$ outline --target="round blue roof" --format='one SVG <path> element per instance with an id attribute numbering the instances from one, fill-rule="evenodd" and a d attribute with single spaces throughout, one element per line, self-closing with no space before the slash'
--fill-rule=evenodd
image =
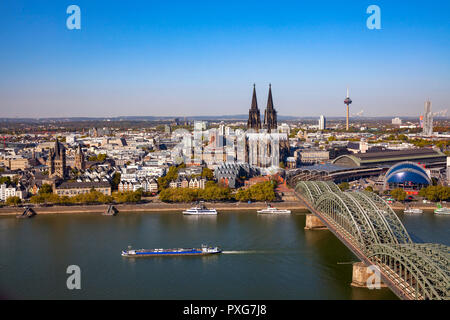
<path id="1" fill-rule="evenodd" d="M 414 184 L 430 184 L 430 179 L 427 174 L 424 168 L 419 165 L 415 163 L 409 162 L 400 162 L 389 169 L 386 175 L 386 181 L 389 183 L 405 183 L 410 182 Z"/>
<path id="2" fill-rule="evenodd" d="M 423 167 L 420 166 L 420 165 L 410 162 L 401 162 L 391 167 L 387 174 L 389 175 L 390 173 L 403 170 L 403 169 L 407 169 L 407 168 L 419 171 L 426 175 L 427 174 Z"/>
<path id="3" fill-rule="evenodd" d="M 426 185 L 430 184 L 430 182 L 427 176 L 422 174 L 422 173 L 415 170 L 409 169 L 404 169 L 402 170 L 398 170 L 392 173 L 388 176 L 387 177 L 387 182 L 390 183 L 397 183 L 404 184 L 408 182 L 410 182 L 414 184 L 421 184 Z"/>

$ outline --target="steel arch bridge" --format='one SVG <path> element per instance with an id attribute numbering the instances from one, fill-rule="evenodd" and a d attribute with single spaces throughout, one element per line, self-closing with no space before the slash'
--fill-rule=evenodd
<path id="1" fill-rule="evenodd" d="M 367 265 L 377 265 L 383 280 L 397 296 L 403 299 L 450 299 L 450 247 L 438 244 L 414 244 L 407 231 L 395 213 L 383 199 L 374 193 L 364 191 L 360 192 L 342 192 L 337 185 L 329 181 L 299 181 L 295 187 L 296 193 L 305 203 L 310 211 L 319 217 L 329 229 Z"/>

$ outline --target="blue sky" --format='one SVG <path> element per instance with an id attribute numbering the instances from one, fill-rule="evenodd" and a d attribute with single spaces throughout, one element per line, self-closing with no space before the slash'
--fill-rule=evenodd
<path id="1" fill-rule="evenodd" d="M 272 82 L 274 102 L 279 114 L 297 116 L 345 116 L 344 101 L 347 85 L 353 102 L 351 114 L 364 110 L 366 116 L 417 116 L 423 112 L 424 102 L 428 97 L 433 103 L 433 112 L 450 108 L 450 1 L 392 1 L 219 1 L 101 1 L 97 0 L 45 1 L 0 0 L 0 117 L 9 117 L 162 115 L 175 116 L 241 114 L 247 113 L 250 106 L 252 86 L 256 82 L 259 107 L 265 109 L 268 86 Z M 66 7 L 76 3 L 81 9 L 81 30 L 67 30 L 66 25 Z M 376 3 L 381 9 L 381 30 L 370 30 L 366 27 L 367 7 Z"/>

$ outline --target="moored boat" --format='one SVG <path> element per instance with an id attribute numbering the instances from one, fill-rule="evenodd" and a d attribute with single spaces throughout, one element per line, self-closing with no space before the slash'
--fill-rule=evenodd
<path id="1" fill-rule="evenodd" d="M 406 214 L 422 214 L 423 212 L 423 210 L 419 208 L 408 208 L 403 211 Z"/>
<path id="2" fill-rule="evenodd" d="M 166 249 L 133 249 L 130 247 L 128 247 L 128 250 L 123 250 L 121 255 L 125 257 L 144 257 L 167 256 L 199 256 L 210 255 L 220 253 L 223 251 L 218 247 L 210 247 L 206 245 L 202 245 L 201 248 L 188 248 Z"/>
<path id="3" fill-rule="evenodd" d="M 438 215 L 450 215 L 450 208 L 444 207 L 443 207 L 440 205 L 438 205 L 438 208 L 434 210 L 434 213 Z"/>
<path id="4" fill-rule="evenodd" d="M 291 213 L 291 211 L 290 210 L 282 209 L 278 209 L 274 207 L 273 207 L 269 204 L 266 209 L 257 210 L 257 213 L 266 214 L 283 213 Z"/>
<path id="5" fill-rule="evenodd" d="M 183 214 L 190 215 L 217 215 L 218 213 L 216 209 L 207 209 L 203 202 L 200 202 L 199 205 L 196 206 L 191 208 L 184 211 L 183 210 Z"/>

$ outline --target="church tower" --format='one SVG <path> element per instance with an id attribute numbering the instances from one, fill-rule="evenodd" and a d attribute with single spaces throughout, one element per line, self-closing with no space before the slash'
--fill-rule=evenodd
<path id="1" fill-rule="evenodd" d="M 75 155 L 75 161 L 74 166 L 79 170 L 85 170 L 86 165 L 85 164 L 85 159 L 81 146 L 81 144 L 79 144 Z"/>
<path id="2" fill-rule="evenodd" d="M 273 131 L 276 132 L 277 130 L 277 113 L 273 105 L 273 101 L 271 89 L 271 84 L 269 84 L 269 93 L 268 97 L 267 106 L 264 115 L 264 128 L 268 130 L 269 133 Z"/>
<path id="3" fill-rule="evenodd" d="M 249 115 L 247 127 L 248 130 L 252 129 L 257 132 L 261 129 L 260 111 L 259 111 L 257 103 L 256 92 L 255 85 L 254 83 L 252 102 L 251 107 L 249 111 Z"/>
<path id="4" fill-rule="evenodd" d="M 49 170 L 49 176 L 50 178 L 57 177 L 63 179 L 65 178 L 66 174 L 66 160 L 65 147 L 57 140 L 56 140 L 54 148 L 50 151 L 48 162 Z"/>

